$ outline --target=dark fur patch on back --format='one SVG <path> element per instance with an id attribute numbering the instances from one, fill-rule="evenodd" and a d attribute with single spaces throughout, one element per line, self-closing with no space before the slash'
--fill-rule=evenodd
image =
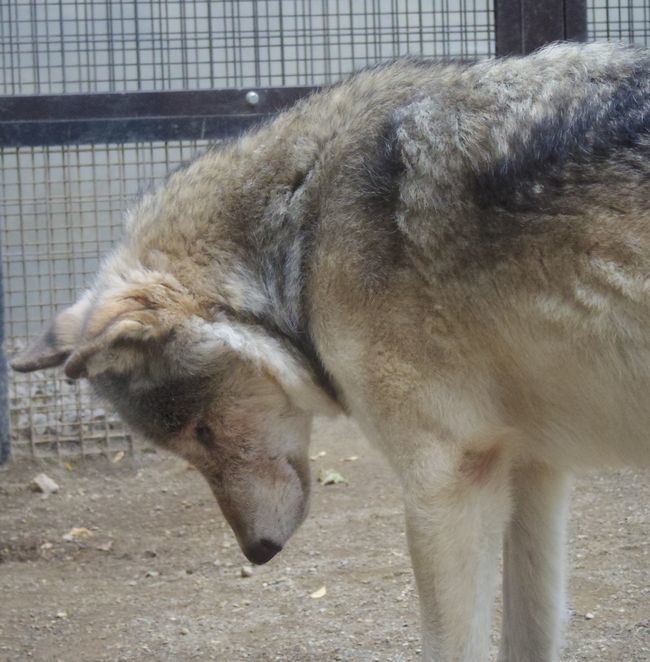
<path id="1" fill-rule="evenodd" d="M 384 124 L 381 130 L 367 150 L 366 155 L 362 163 L 360 187 L 362 199 L 370 213 L 379 213 L 394 212 L 399 196 L 399 179 L 406 169 L 400 154 L 395 122 L 390 118 Z"/>
<path id="2" fill-rule="evenodd" d="M 609 157 L 615 150 L 640 148 L 640 139 L 650 132 L 650 87 L 647 72 L 640 69 L 621 83 L 608 98 L 596 97 L 585 100 L 582 108 L 572 114 L 562 107 L 553 115 L 540 120 L 524 135 L 515 135 L 510 138 L 509 156 L 496 161 L 492 167 L 477 174 L 470 185 L 479 208 L 497 207 L 509 211 L 532 211 L 551 201 L 553 195 L 563 186 L 565 168 L 570 164 L 592 164 L 598 168 L 598 162 Z"/>
<path id="3" fill-rule="evenodd" d="M 382 286 L 403 256 L 402 236 L 397 225 L 396 217 L 400 196 L 401 179 L 406 169 L 402 159 L 395 120 L 390 116 L 377 132 L 360 145 L 349 166 L 342 169 L 341 190 L 347 192 L 354 216 L 361 209 L 366 220 L 358 228 L 349 230 L 362 236 L 365 247 L 360 256 L 364 259 L 359 271 L 369 291 Z"/>

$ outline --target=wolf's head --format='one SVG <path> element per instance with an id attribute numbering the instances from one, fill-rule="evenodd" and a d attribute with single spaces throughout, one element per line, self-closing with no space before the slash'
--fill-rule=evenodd
<path id="1" fill-rule="evenodd" d="M 57 315 L 45 332 L 11 363 L 15 370 L 27 372 L 61 365 L 69 379 L 88 378 L 95 390 L 112 404 L 129 426 L 158 444 L 181 455 L 201 471 L 209 483 L 246 556 L 254 563 L 265 563 L 277 553 L 306 516 L 309 492 L 308 444 L 312 414 L 333 409 L 330 399 L 315 382 L 307 363 L 292 348 L 257 325 L 233 320 L 218 310 L 209 310 L 171 274 L 128 264 L 119 255 L 106 263 L 95 286 L 73 305 Z"/>

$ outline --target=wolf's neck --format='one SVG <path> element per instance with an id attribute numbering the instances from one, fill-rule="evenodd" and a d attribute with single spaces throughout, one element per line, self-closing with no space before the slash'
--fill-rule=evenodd
<path id="1" fill-rule="evenodd" d="M 311 266 L 313 239 L 319 221 L 318 202 L 315 196 L 317 173 L 313 169 L 290 186 L 280 189 L 270 201 L 261 219 L 255 223 L 250 236 L 251 266 L 255 278 L 264 295 L 264 305 L 254 317 L 272 333 L 283 337 L 309 364 L 320 385 L 333 399 L 337 400 L 336 388 L 325 370 L 313 340 L 310 325 L 310 309 L 307 290 Z"/>

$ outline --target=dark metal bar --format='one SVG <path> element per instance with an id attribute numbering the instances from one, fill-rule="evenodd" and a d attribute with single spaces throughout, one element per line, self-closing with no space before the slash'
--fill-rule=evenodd
<path id="1" fill-rule="evenodd" d="M 269 114 L 251 114 L 242 116 L 234 115 L 199 117 L 138 118 L 134 119 L 110 118 L 91 120 L 7 122 L 4 126 L 0 123 L 0 147 L 15 147 L 61 145 L 114 144 L 140 142 L 147 142 L 207 139 L 220 139 L 239 134 L 273 116 Z"/>
<path id="2" fill-rule="evenodd" d="M 523 0 L 523 21 L 522 44 L 524 53 L 530 53 L 548 43 L 565 39 L 564 24 L 564 8 L 565 0 Z"/>
<path id="3" fill-rule="evenodd" d="M 586 0 L 495 0 L 496 55 L 500 56 L 529 53 L 550 42 L 561 40 L 584 40 L 587 36 L 587 15 Z"/>
<path id="4" fill-rule="evenodd" d="M 254 88 L 259 100 L 254 106 L 245 100 L 249 89 L 239 90 L 235 89 L 184 91 L 76 94 L 8 96 L 0 98 L 0 122 L 28 120 L 72 120 L 172 116 L 194 116 L 236 114 L 267 114 L 279 111 L 312 92 L 316 87 L 274 87 L 270 88 Z"/>
<path id="5" fill-rule="evenodd" d="M 565 0 L 565 39 L 579 41 L 586 41 L 588 37 L 587 5 L 586 0 Z"/>
<path id="6" fill-rule="evenodd" d="M 6 358 L 4 352 L 4 302 L 1 251 L 2 251 L 2 246 L 0 242 L 0 465 L 5 463 L 9 457 L 10 453 L 9 425 L 8 408 L 8 382 Z"/>
<path id="7" fill-rule="evenodd" d="M 522 37 L 523 31 L 523 9 L 522 4 L 523 0 L 495 0 L 495 38 L 496 36 L 495 52 L 498 57 L 520 54 L 524 53 Z"/>
<path id="8" fill-rule="evenodd" d="M 281 88 L 255 88 L 259 100 L 253 105 L 246 100 L 247 90 L 215 90 L 119 93 L 110 94 L 52 95 L 0 97 L 0 146 L 28 146 L 62 144 L 117 143 L 140 141 L 158 141 L 207 138 L 221 138 L 236 134 L 290 106 L 316 89 L 315 87 L 285 87 Z"/>

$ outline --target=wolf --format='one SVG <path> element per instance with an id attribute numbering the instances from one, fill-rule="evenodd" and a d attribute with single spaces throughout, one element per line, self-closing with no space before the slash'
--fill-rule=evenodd
<path id="1" fill-rule="evenodd" d="M 420 598 L 424 660 L 476 662 L 489 659 L 491 616 L 502 546 L 504 614 L 499 659 L 503 662 L 548 662 L 559 658 L 564 605 L 564 541 L 570 478 L 576 470 L 624 464 L 648 466 L 650 452 L 650 52 L 620 45 L 559 43 L 527 56 L 472 63 L 438 63 L 407 58 L 372 67 L 312 96 L 236 140 L 218 145 L 170 175 L 156 191 L 146 194 L 129 213 L 125 239 L 104 262 L 92 286 L 11 363 L 15 370 L 30 371 L 61 366 L 70 379 L 86 378 L 132 428 L 194 464 L 206 478 L 246 557 L 263 564 L 277 554 L 306 516 L 309 491 L 308 442 L 314 414 L 352 416 L 394 469 L 403 491 L 408 542 Z"/>

